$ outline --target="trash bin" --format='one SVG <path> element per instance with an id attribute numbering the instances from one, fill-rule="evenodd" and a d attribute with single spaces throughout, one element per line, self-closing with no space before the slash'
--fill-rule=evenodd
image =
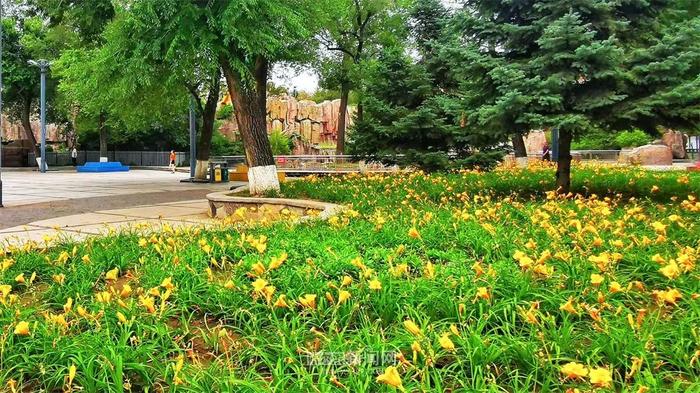
<path id="1" fill-rule="evenodd" d="M 228 168 L 226 164 L 225 164 L 221 166 L 222 178 L 222 182 L 229 182 L 229 172 Z"/>

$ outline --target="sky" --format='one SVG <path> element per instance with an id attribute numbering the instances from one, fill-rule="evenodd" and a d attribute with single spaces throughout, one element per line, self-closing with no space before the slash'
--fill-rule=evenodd
<path id="1" fill-rule="evenodd" d="M 309 93 L 313 93 L 317 90 L 319 80 L 318 76 L 310 67 L 307 69 L 297 69 L 281 65 L 276 65 L 273 69 L 271 80 L 277 85 L 286 86 L 290 91 L 295 88 L 299 91 L 305 91 Z M 450 8 L 454 8 L 458 7 L 458 0 L 442 0 L 443 4 Z"/>

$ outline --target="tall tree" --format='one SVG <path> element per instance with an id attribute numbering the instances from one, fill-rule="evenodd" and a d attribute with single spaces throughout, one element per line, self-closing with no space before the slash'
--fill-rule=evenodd
<path id="1" fill-rule="evenodd" d="M 5 54 L 2 59 L 5 72 L 3 84 L 4 88 L 4 108 L 11 120 L 20 122 L 24 131 L 25 137 L 38 153 L 37 141 L 31 127 L 31 121 L 39 106 L 40 82 L 40 73 L 37 68 L 28 64 L 28 60 L 41 58 L 50 59 L 55 57 L 60 49 L 71 41 L 71 37 L 62 31 L 54 31 L 47 29 L 42 20 L 36 17 L 30 17 L 24 9 L 15 11 L 12 19 L 3 19 L 3 41 Z M 47 111 L 49 121 L 57 118 L 55 100 L 49 100 Z M 55 89 L 55 80 L 49 75 L 47 82 L 50 97 Z"/>
<path id="2" fill-rule="evenodd" d="M 502 158 L 502 152 L 494 147 L 498 141 L 498 135 L 486 130 L 473 130 L 462 125 L 460 108 L 454 108 L 453 98 L 435 81 L 435 75 L 428 71 L 427 65 L 406 54 L 404 47 L 385 49 L 377 60 L 367 64 L 367 82 L 362 93 L 366 108 L 365 118 L 355 123 L 349 146 L 354 155 L 365 160 L 419 167 L 425 170 L 444 170 L 465 167 L 492 167 Z"/>
<path id="3" fill-rule="evenodd" d="M 111 0 L 94 0 L 90 1 L 76 0 L 28 0 L 27 3 L 31 11 L 46 21 L 49 29 L 53 31 L 67 31 L 75 37 L 72 43 L 64 46 L 73 51 L 84 51 L 81 57 L 71 53 L 73 59 L 80 58 L 81 60 L 91 55 L 93 50 L 102 43 L 102 34 L 105 27 L 114 17 L 115 10 Z M 107 157 L 107 147 L 109 138 L 107 112 L 105 106 L 96 110 L 95 106 L 100 100 L 93 100 L 87 105 L 91 110 L 87 112 L 96 117 L 99 130 L 100 157 Z M 68 104 L 72 126 L 76 125 L 76 119 L 83 108 L 83 102 L 75 101 L 80 96 L 76 94 L 68 94 L 74 101 Z M 63 86 L 62 92 L 70 92 L 67 88 Z M 64 67 L 68 61 L 64 59 L 63 63 Z M 85 100 L 90 100 L 90 96 L 85 96 Z M 77 129 L 72 131 L 77 134 Z"/>
<path id="4" fill-rule="evenodd" d="M 347 113 L 350 91 L 361 86 L 362 74 L 360 64 L 366 59 L 377 55 L 381 42 L 393 37 L 392 34 L 398 34 L 396 28 L 402 26 L 401 16 L 397 2 L 390 0 L 337 0 L 330 2 L 331 6 L 326 9 L 324 27 L 319 35 L 319 39 L 326 50 L 331 52 L 321 63 L 322 82 L 326 88 L 338 88 L 340 92 L 340 105 L 338 117 L 338 124 L 336 154 L 344 154 L 345 146 Z M 362 102 L 358 106 L 357 118 L 361 121 L 363 116 Z"/>
<path id="5" fill-rule="evenodd" d="M 206 2 L 190 0 L 132 0 L 125 3 L 137 22 L 152 28 L 146 29 L 134 44 L 167 49 L 166 56 L 193 54 L 193 49 L 202 50 L 221 67 L 233 103 L 235 115 L 244 145 L 249 169 L 250 188 L 252 193 L 260 193 L 270 189 L 279 189 L 275 165 L 267 135 L 266 118 L 266 88 L 270 65 L 276 61 L 297 60 L 308 51 L 309 43 L 315 32 L 318 10 L 322 2 L 310 0 L 273 0 L 265 1 L 247 0 Z"/>
<path id="6" fill-rule="evenodd" d="M 664 28 L 660 16 L 675 4 L 665 0 L 613 3 L 601 0 L 565 1 L 531 0 L 514 3 L 506 0 L 468 0 L 455 25 L 455 38 L 441 50 L 441 59 L 449 66 L 454 78 L 462 81 L 460 102 L 468 125 L 474 128 L 491 127 L 516 133 L 537 128 L 557 128 L 559 132 L 559 155 L 557 165 L 557 186 L 562 193 L 570 190 L 571 142 L 575 137 L 597 130 L 612 130 L 638 127 L 649 129 L 659 126 L 697 127 L 700 113 L 697 68 L 699 57 L 700 30 L 696 19 L 687 20 L 674 30 Z"/>

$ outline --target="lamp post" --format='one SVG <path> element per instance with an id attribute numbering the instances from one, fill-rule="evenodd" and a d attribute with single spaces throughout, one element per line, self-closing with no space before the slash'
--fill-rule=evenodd
<path id="1" fill-rule="evenodd" d="M 41 173 L 46 173 L 46 98 L 46 74 L 51 63 L 43 58 L 37 61 L 33 60 L 28 61 L 29 64 L 40 68 L 41 76 L 40 111 L 41 137 L 41 156 L 40 169 Z"/>
<path id="2" fill-rule="evenodd" d="M 0 208 L 4 207 L 3 206 L 2 183 L 2 147 L 3 134 L 4 134 L 2 126 L 2 93 L 3 89 L 2 76 L 2 58 L 3 53 L 2 49 L 3 39 L 2 11 L 2 1 L 0 0 Z"/>
<path id="3" fill-rule="evenodd" d="M 190 143 L 190 177 L 193 182 L 195 178 L 196 164 L 196 126 L 195 109 L 195 105 L 194 98 L 190 97 L 189 114 L 189 121 Z"/>

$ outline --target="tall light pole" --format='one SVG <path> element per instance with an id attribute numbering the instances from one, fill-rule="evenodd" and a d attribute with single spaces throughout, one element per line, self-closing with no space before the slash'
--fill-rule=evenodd
<path id="1" fill-rule="evenodd" d="M 3 136 L 4 132 L 2 126 L 2 93 L 3 89 L 2 76 L 2 71 L 3 39 L 2 8 L 2 0 L 0 0 L 0 208 L 4 207 L 3 206 L 2 185 L 2 144 Z"/>
<path id="2" fill-rule="evenodd" d="M 31 60 L 27 61 L 31 65 L 39 67 L 41 72 L 41 86 L 40 101 L 41 105 L 40 112 L 41 136 L 41 156 L 40 169 L 41 173 L 46 173 L 46 99 L 46 74 L 51 63 L 43 58 L 37 61 Z"/>
<path id="3" fill-rule="evenodd" d="M 196 126 L 195 107 L 195 103 L 194 98 L 190 97 L 189 116 L 189 121 L 190 143 L 190 176 L 191 180 L 195 180 L 196 164 Z"/>

